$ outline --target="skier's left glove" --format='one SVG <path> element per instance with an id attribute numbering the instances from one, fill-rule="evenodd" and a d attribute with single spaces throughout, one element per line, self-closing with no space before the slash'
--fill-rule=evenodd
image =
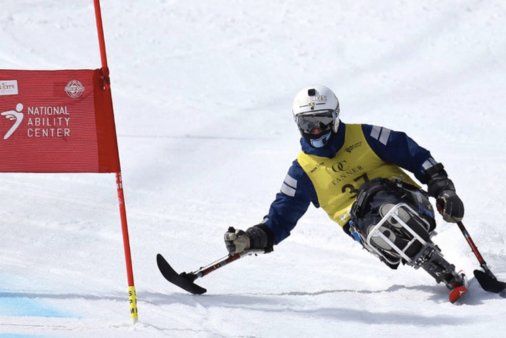
<path id="1" fill-rule="evenodd" d="M 443 217 L 444 221 L 455 223 L 459 222 L 463 219 L 464 213 L 464 206 L 462 200 L 458 196 L 455 191 L 449 190 L 443 190 L 438 196 L 436 201 L 436 205 L 438 210 Z"/>
<path id="2" fill-rule="evenodd" d="M 249 228 L 245 231 L 241 230 L 237 230 L 232 227 L 230 227 L 224 235 L 224 242 L 230 255 L 241 253 L 248 250 L 262 250 L 266 253 L 273 251 L 273 243 L 271 233 L 261 224 Z"/>
<path id="3" fill-rule="evenodd" d="M 464 206 L 462 201 L 456 193 L 455 187 L 452 181 L 448 177 L 443 165 L 439 163 L 427 171 L 428 179 L 428 194 L 436 198 L 436 206 L 445 221 L 455 223 L 461 221 L 464 215 Z"/>

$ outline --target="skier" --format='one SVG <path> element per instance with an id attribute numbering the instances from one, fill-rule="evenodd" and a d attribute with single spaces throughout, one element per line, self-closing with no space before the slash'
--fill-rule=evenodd
<path id="1" fill-rule="evenodd" d="M 431 242 L 435 227 L 434 212 L 427 196 L 436 197 L 436 206 L 446 222 L 458 222 L 464 217 L 464 206 L 442 164 L 434 160 L 429 151 L 420 146 L 405 133 L 391 130 L 384 127 L 364 124 L 346 124 L 339 120 L 340 109 L 337 96 L 326 86 L 311 86 L 298 91 L 293 103 L 293 116 L 302 136 L 300 141 L 302 150 L 289 169 L 279 192 L 262 222 L 249 228 L 245 231 L 229 228 L 224 237 L 227 250 L 231 255 L 251 250 L 262 250 L 267 253 L 288 236 L 311 203 L 316 207 L 320 207 L 351 237 L 361 243 L 363 247 L 380 258 L 389 268 L 396 269 L 402 263 L 425 269 L 439 282 L 443 281 L 450 290 L 465 285 L 465 277 L 455 272 L 454 267 L 443 259 L 438 247 Z M 427 192 L 423 191 L 418 183 L 411 179 L 404 170 L 411 172 L 419 182 L 428 186 Z"/>

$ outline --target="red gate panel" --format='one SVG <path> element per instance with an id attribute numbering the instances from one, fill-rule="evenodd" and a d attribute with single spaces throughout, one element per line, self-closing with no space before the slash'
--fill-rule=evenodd
<path id="1" fill-rule="evenodd" d="M 0 172 L 120 172 L 120 167 L 110 88 L 104 88 L 101 70 L 65 70 L 49 71 L 27 70 L 0 70 Z"/>

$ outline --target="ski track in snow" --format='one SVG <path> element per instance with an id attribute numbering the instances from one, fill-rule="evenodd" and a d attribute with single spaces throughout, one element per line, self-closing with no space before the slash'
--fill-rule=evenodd
<path id="1" fill-rule="evenodd" d="M 140 321 L 133 326 L 130 319 L 119 216 L 113 175 L 73 174 L 0 174 L 0 220 L 3 243 L 0 253 L 0 337 L 345 337 L 503 337 L 506 298 L 482 291 L 471 273 L 479 264 L 456 226 L 439 220 L 437 242 L 446 258 L 470 277 L 470 291 L 457 306 L 448 303 L 446 287 L 436 284 L 425 272 L 403 267 L 393 272 L 353 242 L 319 210 L 311 208 L 290 236 L 270 254 L 244 258 L 196 282 L 209 291 L 203 296 L 189 295 L 166 282 L 156 268 L 155 255 L 162 252 L 177 271 L 192 271 L 224 255 L 223 232 L 230 226 L 245 228 L 261 221 L 299 149 L 298 134 L 290 113 L 291 101 L 297 89 L 316 82 L 334 88 L 341 102 L 341 117 L 344 122 L 377 124 L 406 132 L 444 163 L 466 205 L 465 224 L 492 270 L 500 280 L 506 280 L 506 237 L 503 201 L 506 138 L 504 113 L 506 81 L 505 4 L 500 0 L 430 1 L 419 2 L 358 0 L 304 2 L 300 1 L 187 1 L 159 0 L 147 2 L 103 1 L 102 7 L 128 215 Z M 11 69 L 48 69 L 97 68 L 100 64 L 92 1 L 27 0 L 4 2 L 0 14 L 0 67 Z M 0 118 L 0 134 L 9 126 Z"/>

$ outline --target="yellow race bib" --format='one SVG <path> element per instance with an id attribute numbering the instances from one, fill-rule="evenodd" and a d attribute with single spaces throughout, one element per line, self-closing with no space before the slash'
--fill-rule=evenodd
<path id="1" fill-rule="evenodd" d="M 376 178 L 399 179 L 414 186 L 418 186 L 402 169 L 395 165 L 386 162 L 379 158 L 367 143 L 360 124 L 347 124 L 345 131 L 345 141 L 343 145 L 333 158 L 322 157 L 301 152 L 297 160 L 310 179 L 316 191 L 320 206 L 326 211 L 330 218 L 337 222 L 341 227 L 349 221 L 351 206 L 356 199 L 359 188 L 367 181 Z"/>

